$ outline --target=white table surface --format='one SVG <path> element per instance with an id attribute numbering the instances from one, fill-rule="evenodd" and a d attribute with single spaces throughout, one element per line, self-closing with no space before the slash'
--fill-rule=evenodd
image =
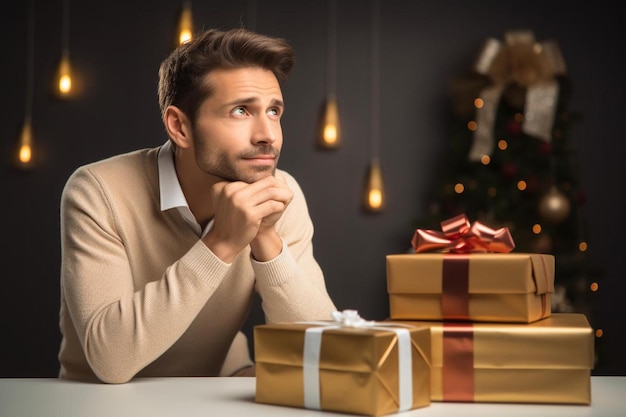
<path id="1" fill-rule="evenodd" d="M 36 417 L 40 416 L 87 417 L 111 416 L 120 417 L 200 416 L 204 417 L 309 416 L 348 416 L 352 415 L 254 403 L 256 379 L 251 377 L 231 378 L 153 378 L 137 379 L 125 384 L 115 385 L 69 381 L 52 378 L 0 378 L 0 417 Z M 569 405 L 454 403 L 434 402 L 429 406 L 401 413 L 391 414 L 406 417 L 444 417 L 487 417 L 491 416 L 504 417 L 585 416 L 626 417 L 626 377 L 608 376 L 604 377 L 592 377 L 592 405 Z"/>

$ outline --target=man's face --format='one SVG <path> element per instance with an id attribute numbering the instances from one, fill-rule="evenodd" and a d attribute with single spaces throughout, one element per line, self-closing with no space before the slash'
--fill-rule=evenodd
<path id="1" fill-rule="evenodd" d="M 206 79 L 213 87 L 213 94 L 202 103 L 198 111 L 193 137 L 196 162 L 201 170 L 210 175 L 229 181 L 243 181 L 251 183 L 275 173 L 282 145 L 282 130 L 280 121 L 284 108 L 281 90 L 275 75 L 270 71 L 258 68 L 246 68 L 242 69 L 219 69 L 211 72 Z"/>

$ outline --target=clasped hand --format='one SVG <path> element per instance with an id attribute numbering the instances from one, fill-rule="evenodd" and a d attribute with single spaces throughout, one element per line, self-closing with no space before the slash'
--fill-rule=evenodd
<path id="1" fill-rule="evenodd" d="M 286 183 L 284 178 L 278 174 L 277 176 L 269 176 L 250 184 L 242 181 L 216 183 L 211 189 L 211 193 L 214 210 L 214 221 L 212 229 L 205 238 L 205 242 L 213 252 L 225 262 L 230 263 L 235 256 L 249 244 L 254 258 L 260 261 L 267 261 L 278 255 L 283 244 L 274 227 L 293 198 L 293 193 Z"/>

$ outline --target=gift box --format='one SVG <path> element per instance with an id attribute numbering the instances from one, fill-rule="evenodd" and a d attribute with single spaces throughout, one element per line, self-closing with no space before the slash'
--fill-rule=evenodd
<path id="1" fill-rule="evenodd" d="M 430 333 L 428 328 L 386 323 L 367 322 L 366 326 L 352 327 L 330 321 L 323 322 L 276 324 L 263 324 L 254 327 L 256 374 L 255 402 L 364 415 L 378 416 L 426 406 L 430 404 L 430 366 L 429 361 Z"/>
<path id="2" fill-rule="evenodd" d="M 593 332 L 585 315 L 577 313 L 553 313 L 551 317 L 528 324 L 521 324 L 414 321 L 400 322 L 431 328 L 431 401 L 458 402 L 481 402 L 591 404 L 591 372 L 594 360 Z"/>
<path id="3" fill-rule="evenodd" d="M 389 299 L 390 318 L 394 320 L 463 320 L 475 322 L 508 322 L 529 323 L 551 316 L 550 296 L 554 289 L 554 256 L 547 254 L 517 253 L 416 253 L 412 254 L 393 254 L 386 257 L 386 274 Z"/>

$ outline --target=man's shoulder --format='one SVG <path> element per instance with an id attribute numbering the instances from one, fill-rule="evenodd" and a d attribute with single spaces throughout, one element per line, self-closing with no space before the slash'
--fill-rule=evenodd
<path id="1" fill-rule="evenodd" d="M 131 189 L 138 190 L 158 182 L 158 168 L 157 164 L 158 148 L 145 148 L 116 155 L 80 166 L 70 175 L 65 186 L 65 190 L 72 189 L 72 190 L 89 188 L 99 183 L 98 188 L 105 188 L 109 190 L 118 189 L 126 190 Z"/>
<path id="2" fill-rule="evenodd" d="M 97 177 L 109 177 L 129 180 L 129 176 L 134 176 L 141 172 L 145 174 L 146 169 L 157 171 L 156 163 L 159 148 L 145 148 L 111 156 L 103 159 L 81 165 L 73 173 L 71 177 L 85 175 L 89 175 Z"/>
<path id="3" fill-rule="evenodd" d="M 127 168 L 131 168 L 142 165 L 146 160 L 146 158 L 154 158 L 156 160 L 159 148 L 143 148 L 115 155 L 99 160 L 82 165 L 77 169 L 82 170 L 115 170 Z"/>

